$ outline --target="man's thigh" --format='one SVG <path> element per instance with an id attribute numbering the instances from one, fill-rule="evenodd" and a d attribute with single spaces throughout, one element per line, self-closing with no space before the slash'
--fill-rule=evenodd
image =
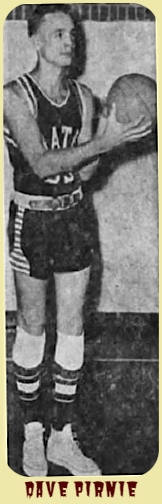
<path id="1" fill-rule="evenodd" d="M 90 270 L 90 266 L 80 271 L 76 271 L 67 273 L 54 273 L 55 287 L 56 297 L 57 319 L 57 327 L 61 332 L 65 332 L 65 334 L 80 334 L 80 331 L 82 331 L 82 314 L 85 298 L 87 287 L 89 282 Z"/>
<path id="2" fill-rule="evenodd" d="M 24 328 L 29 333 L 37 335 L 41 334 L 44 327 L 45 321 L 46 295 L 47 284 L 47 280 L 36 279 L 18 271 L 14 271 L 16 291 L 17 301 L 17 310 L 18 324 Z"/>

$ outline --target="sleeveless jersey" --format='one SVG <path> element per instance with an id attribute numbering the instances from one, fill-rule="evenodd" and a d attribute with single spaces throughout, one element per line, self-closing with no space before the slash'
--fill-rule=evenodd
<path id="1" fill-rule="evenodd" d="M 78 145 L 78 137 L 81 130 L 84 107 L 84 102 L 80 85 L 75 80 L 68 80 L 68 89 L 66 98 L 61 104 L 57 104 L 46 95 L 30 74 L 26 74 L 18 78 L 16 82 L 22 87 L 29 107 L 37 122 L 41 134 L 44 147 L 48 150 L 60 149 Z M 45 182 L 37 175 L 33 171 L 29 164 L 21 152 L 18 145 L 15 141 L 8 128 L 5 126 L 5 138 L 8 148 L 10 160 L 14 170 L 14 187 L 16 191 L 22 192 L 27 194 L 42 195 L 52 195 L 55 197 L 62 194 L 69 194 L 77 189 L 81 184 L 79 173 L 75 173 L 59 174 L 55 176 L 50 176 Z"/>

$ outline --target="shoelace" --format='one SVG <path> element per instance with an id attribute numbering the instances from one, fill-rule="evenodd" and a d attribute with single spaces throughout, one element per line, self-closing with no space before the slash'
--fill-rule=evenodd
<path id="1" fill-rule="evenodd" d="M 74 441 L 79 449 L 81 448 L 81 445 L 77 435 L 76 431 L 72 431 L 72 436 Z"/>

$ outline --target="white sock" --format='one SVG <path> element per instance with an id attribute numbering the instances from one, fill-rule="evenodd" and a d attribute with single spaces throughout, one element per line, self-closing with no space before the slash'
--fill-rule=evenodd
<path id="1" fill-rule="evenodd" d="M 14 363 L 26 369 L 36 368 L 42 361 L 44 353 L 45 339 L 45 332 L 40 336 L 32 335 L 28 333 L 22 328 L 18 326 L 17 329 L 16 338 L 13 346 L 13 350 L 12 355 Z"/>
<path id="2" fill-rule="evenodd" d="M 78 370 L 82 367 L 84 356 L 84 333 L 83 333 L 79 336 L 68 335 L 64 334 L 59 331 L 57 333 L 57 338 L 55 356 L 55 362 L 61 366 L 62 368 L 73 371 Z"/>

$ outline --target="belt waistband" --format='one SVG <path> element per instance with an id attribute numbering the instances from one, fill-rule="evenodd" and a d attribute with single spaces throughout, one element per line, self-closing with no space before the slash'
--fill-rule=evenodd
<path id="1" fill-rule="evenodd" d="M 15 191 L 13 195 L 13 199 L 15 203 L 25 209 L 43 211 L 61 211 L 69 209 L 78 204 L 83 198 L 83 193 L 81 185 L 79 188 L 70 194 L 59 195 L 56 199 L 50 196 L 32 195 L 28 195 L 28 194 Z"/>

